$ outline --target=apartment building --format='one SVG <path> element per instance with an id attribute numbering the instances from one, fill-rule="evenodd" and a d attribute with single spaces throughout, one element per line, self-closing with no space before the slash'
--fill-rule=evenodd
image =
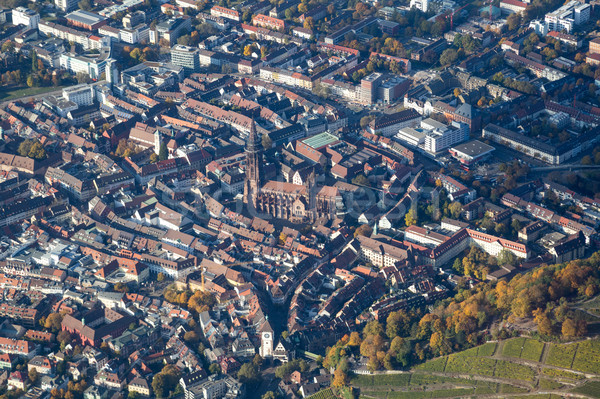
<path id="1" fill-rule="evenodd" d="M 69 87 L 63 89 L 63 97 L 65 100 L 73 102 L 79 106 L 83 106 L 92 105 L 94 100 L 94 90 L 92 85 L 86 84 L 82 84 Z"/>
<path id="2" fill-rule="evenodd" d="M 213 6 L 210 11 L 211 15 L 218 17 L 220 17 L 230 19 L 239 22 L 240 20 L 240 16 L 238 11 L 224 7 L 218 6 Z"/>
<path id="3" fill-rule="evenodd" d="M 262 14 L 258 14 L 253 17 L 252 20 L 253 25 L 258 26 L 266 27 L 270 29 L 283 31 L 285 28 L 285 21 Z"/>
<path id="4" fill-rule="evenodd" d="M 38 29 L 38 24 L 40 20 L 40 15 L 32 10 L 25 7 L 18 7 L 12 10 L 12 21 L 15 26 L 21 25 L 25 25 L 27 27 L 31 29 Z"/>

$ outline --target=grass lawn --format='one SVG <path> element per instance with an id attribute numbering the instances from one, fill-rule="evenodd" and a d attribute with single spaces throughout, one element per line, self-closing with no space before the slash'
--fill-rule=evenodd
<path id="1" fill-rule="evenodd" d="M 63 88 L 69 86 L 63 86 L 55 87 L 51 86 L 52 87 L 22 87 L 10 88 L 8 91 L 4 88 L 0 87 L 0 101 L 8 101 L 23 98 L 25 98 L 54 91 L 61 90 Z"/>

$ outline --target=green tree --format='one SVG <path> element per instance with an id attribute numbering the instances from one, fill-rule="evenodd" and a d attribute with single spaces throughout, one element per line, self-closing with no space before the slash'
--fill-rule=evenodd
<path id="1" fill-rule="evenodd" d="M 31 62 L 33 72 L 38 70 L 38 60 L 37 53 L 36 51 L 32 51 L 31 56 Z"/>
<path id="2" fill-rule="evenodd" d="M 249 363 L 244 363 L 241 367 L 237 375 L 238 379 L 243 383 L 252 384 L 256 383 L 260 381 L 260 375 L 258 369 L 255 364 Z"/>
<path id="3" fill-rule="evenodd" d="M 160 144 L 159 153 L 158 155 L 160 161 L 168 159 L 168 150 L 166 145 L 164 142 Z"/>
<path id="4" fill-rule="evenodd" d="M 266 393 L 262 395 L 261 399 L 277 399 L 278 395 L 276 394 L 272 391 L 267 391 Z"/>
<path id="5" fill-rule="evenodd" d="M 454 202 L 453 202 L 448 206 L 448 210 L 452 218 L 456 219 L 461 216 L 462 210 L 462 205 L 460 202 L 456 201 Z"/>
<path id="6" fill-rule="evenodd" d="M 78 4 L 79 8 L 86 11 L 91 11 L 93 8 L 94 7 L 93 0 L 82 0 L 78 2 Z"/>
<path id="7" fill-rule="evenodd" d="M 451 48 L 447 49 L 441 54 L 440 59 L 440 63 L 443 65 L 449 65 L 454 63 L 458 59 L 458 55 L 457 51 Z"/>
<path id="8" fill-rule="evenodd" d="M 9 53 L 13 52 L 15 48 L 14 44 L 11 40 L 7 40 L 2 44 L 1 49 L 2 53 Z"/>
<path id="9" fill-rule="evenodd" d="M 217 375 L 221 373 L 221 368 L 219 364 L 217 363 L 211 363 L 209 367 L 209 373 L 212 375 Z"/>
<path id="10" fill-rule="evenodd" d="M 358 175 L 352 179 L 352 183 L 356 185 L 370 187 L 370 183 L 367 177 L 363 174 L 360 174 Z"/>

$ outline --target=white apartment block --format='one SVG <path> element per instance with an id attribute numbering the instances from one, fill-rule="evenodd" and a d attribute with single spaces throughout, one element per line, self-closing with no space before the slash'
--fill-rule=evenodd
<path id="1" fill-rule="evenodd" d="M 68 12 L 74 10 L 78 8 L 78 0 L 55 0 L 55 3 L 56 7 L 65 12 Z"/>
<path id="2" fill-rule="evenodd" d="M 17 26 L 18 25 L 24 25 L 32 29 L 37 29 L 40 18 L 39 14 L 27 8 L 23 7 L 18 7 L 12 11 L 12 17 L 13 25 Z"/>
<path id="3" fill-rule="evenodd" d="M 413 147 L 415 147 L 432 155 L 437 154 L 447 149 L 468 139 L 468 125 L 454 122 L 449 126 L 429 118 L 422 121 L 419 128 L 413 128 L 409 127 L 403 128 L 395 135 L 396 139 Z"/>
<path id="4" fill-rule="evenodd" d="M 103 47 L 106 47 L 110 45 L 110 37 L 100 37 L 93 35 L 90 33 L 85 33 L 65 26 L 41 20 L 38 25 L 39 32 L 40 32 L 48 36 L 53 36 L 75 43 L 80 44 L 84 50 L 94 49 L 99 50 Z"/>
<path id="5" fill-rule="evenodd" d="M 86 84 L 82 84 L 63 89 L 63 99 L 67 100 L 77 104 L 79 106 L 85 106 L 93 104 L 94 96 L 94 90 L 92 85 Z"/>
<path id="6" fill-rule="evenodd" d="M 566 31 L 567 33 L 571 33 L 575 26 L 585 23 L 589 20 L 591 11 L 591 6 L 588 4 L 580 2 L 576 0 L 572 0 L 551 13 L 546 14 L 545 21 L 548 31 L 555 31 L 559 32 Z"/>
<path id="7" fill-rule="evenodd" d="M 102 74 L 105 70 L 106 64 L 106 59 L 102 60 L 69 54 L 61 54 L 59 59 L 60 67 L 69 71 L 75 74 L 82 72 L 88 74 L 90 78 L 95 80 L 99 79 Z"/>

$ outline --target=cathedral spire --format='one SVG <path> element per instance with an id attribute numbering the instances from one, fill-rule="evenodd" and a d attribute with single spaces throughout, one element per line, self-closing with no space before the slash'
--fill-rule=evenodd
<path id="1" fill-rule="evenodd" d="M 254 118 L 252 118 L 251 123 L 249 135 L 246 144 L 246 149 L 250 151 L 258 151 L 260 148 L 260 143 L 256 129 L 256 124 Z"/>
<path id="2" fill-rule="evenodd" d="M 246 174 L 244 188 L 244 203 L 251 203 L 256 205 L 256 198 L 262 185 L 262 146 L 257 134 L 255 121 L 252 119 L 248 138 L 246 142 L 246 147 L 245 151 L 246 155 Z"/>

